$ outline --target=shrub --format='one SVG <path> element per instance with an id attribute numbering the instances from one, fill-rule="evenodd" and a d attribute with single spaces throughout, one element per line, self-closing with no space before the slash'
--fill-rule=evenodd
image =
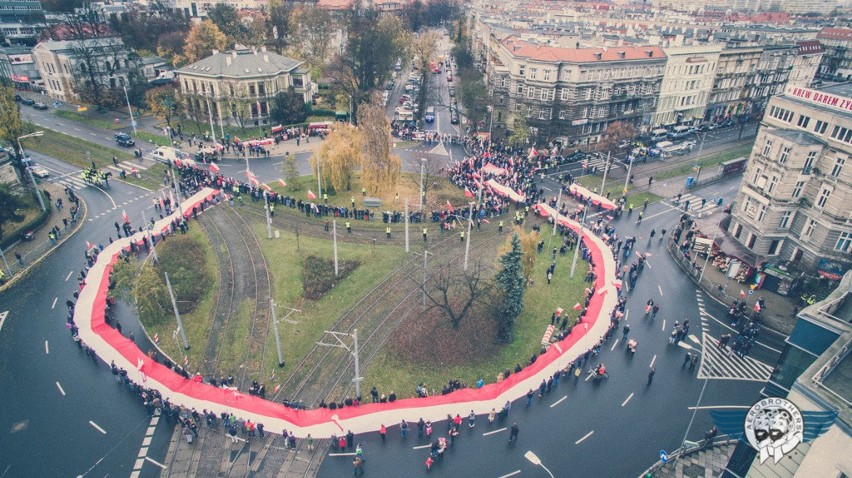
<path id="1" fill-rule="evenodd" d="M 319 300 L 338 283 L 343 280 L 357 268 L 361 264 L 356 261 L 339 261 L 339 276 L 334 276 L 334 264 L 333 260 L 321 258 L 314 256 L 307 256 L 303 263 L 303 294 L 305 298 L 312 300 Z"/>

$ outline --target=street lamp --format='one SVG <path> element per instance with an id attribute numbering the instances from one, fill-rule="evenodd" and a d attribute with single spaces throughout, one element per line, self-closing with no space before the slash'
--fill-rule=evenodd
<path id="1" fill-rule="evenodd" d="M 136 128 L 137 124 L 134 118 L 131 106 L 129 101 L 129 97 L 127 91 L 126 85 L 124 85 L 123 88 L 128 108 L 129 114 L 131 120 L 131 124 L 134 134 L 134 136 L 137 132 Z"/>
<path id="2" fill-rule="evenodd" d="M 35 137 L 39 137 L 43 136 L 44 132 L 42 131 L 37 131 L 26 135 L 18 136 L 17 141 L 18 147 L 21 158 L 23 164 L 25 156 L 20 140 Z M 43 212 L 46 211 L 46 207 L 40 193 L 36 187 L 35 179 L 34 179 L 31 168 L 26 164 L 26 168 L 28 175 L 29 179 L 33 185 L 34 190 L 35 189 L 37 198 Z"/>
<path id="3" fill-rule="evenodd" d="M 525 458 L 534 465 L 539 466 L 545 470 L 551 478 L 555 478 L 553 474 L 549 469 L 545 467 L 541 460 L 535 453 L 531 451 L 527 451 L 524 455 Z"/>

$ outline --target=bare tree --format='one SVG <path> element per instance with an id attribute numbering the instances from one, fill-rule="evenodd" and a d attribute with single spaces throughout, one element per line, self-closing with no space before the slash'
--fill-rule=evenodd
<path id="1" fill-rule="evenodd" d="M 460 324 L 477 305 L 485 304 L 491 296 L 493 284 L 483 276 L 481 264 L 477 263 L 467 271 L 463 271 L 453 264 L 446 264 L 442 266 L 433 274 L 431 282 L 420 285 L 425 294 L 430 306 L 427 310 L 436 308 L 443 312 L 450 321 L 454 330 L 458 328 Z"/>

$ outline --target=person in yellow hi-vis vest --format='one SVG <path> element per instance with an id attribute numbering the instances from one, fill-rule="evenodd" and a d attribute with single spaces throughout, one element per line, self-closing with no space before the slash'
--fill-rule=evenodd
<path id="1" fill-rule="evenodd" d="M 389 226 L 387 227 L 386 228 L 386 237 L 387 239 L 391 239 L 391 227 Z"/>
<path id="2" fill-rule="evenodd" d="M 463 242 L 465 238 L 465 232 L 463 228 L 460 233 L 460 240 Z"/>
<path id="3" fill-rule="evenodd" d="M 427 228 L 423 228 L 422 231 L 422 235 L 424 243 L 425 242 L 427 241 L 427 234 L 428 230 Z"/>
<path id="4" fill-rule="evenodd" d="M 351 222 L 347 220 L 345 223 L 345 226 L 347 230 L 347 233 L 352 233 L 351 224 Z"/>

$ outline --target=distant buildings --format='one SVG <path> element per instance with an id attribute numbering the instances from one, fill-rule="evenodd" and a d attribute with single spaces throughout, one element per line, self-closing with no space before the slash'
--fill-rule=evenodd
<path id="1" fill-rule="evenodd" d="M 32 47 L 20 46 L 12 46 L 0 49 L 0 76 L 8 78 L 17 89 L 24 90 L 40 90 L 43 85 L 39 71 L 32 54 Z"/>
<path id="2" fill-rule="evenodd" d="M 820 65 L 818 75 L 830 79 L 848 79 L 852 78 L 852 29 L 832 28 L 824 28 L 817 36 L 817 38 L 823 46 L 825 50 L 823 59 Z"/>
<path id="3" fill-rule="evenodd" d="M 652 120 L 653 126 L 664 126 L 684 123 L 692 124 L 703 119 L 713 86 L 722 45 L 708 45 L 704 46 L 686 46 L 665 49 L 667 60 L 664 77 L 657 107 Z"/>
<path id="4" fill-rule="evenodd" d="M 32 49 L 33 57 L 44 84 L 44 90 L 51 98 L 61 101 L 75 101 L 78 97 L 78 90 L 81 86 L 95 82 L 105 89 L 121 88 L 126 84 L 128 75 L 135 70 L 136 65 L 129 59 L 127 50 L 120 37 L 99 37 L 79 40 L 47 41 L 41 42 Z"/>
<path id="5" fill-rule="evenodd" d="M 212 116 L 219 124 L 268 125 L 272 100 L 278 93 L 292 90 L 301 95 L 306 103 L 312 100 L 313 86 L 309 69 L 300 61 L 268 51 L 264 48 L 254 49 L 241 48 L 230 52 L 215 52 L 210 56 L 176 71 L 181 93 L 187 98 L 192 111 L 204 112 L 200 120 L 207 121 L 208 107 L 212 112 Z"/>
<path id="6" fill-rule="evenodd" d="M 825 271 L 838 265 L 847 270 L 852 264 L 852 214 L 849 206 L 852 200 L 852 84 L 841 85 L 816 89 L 789 87 L 786 93 L 772 98 L 762 121 L 735 204 L 728 232 L 761 261 L 788 263 L 800 269 Z"/>

